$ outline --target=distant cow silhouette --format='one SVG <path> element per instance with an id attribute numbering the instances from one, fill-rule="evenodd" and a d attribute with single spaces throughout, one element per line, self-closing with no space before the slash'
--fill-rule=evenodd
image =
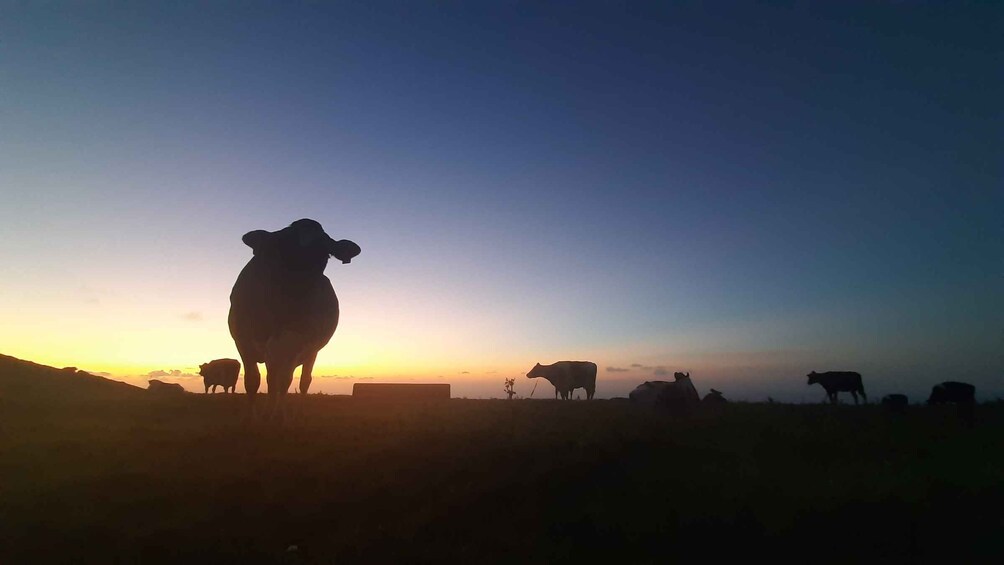
<path id="1" fill-rule="evenodd" d="M 700 398 L 688 373 L 675 372 L 673 382 L 663 381 L 648 381 L 637 387 L 629 394 L 629 398 L 632 402 L 643 405 L 648 405 L 663 409 L 668 409 L 674 412 L 686 412 L 700 404 Z"/>
<path id="2" fill-rule="evenodd" d="M 302 219 L 277 232 L 258 230 L 245 234 L 242 239 L 253 251 L 254 255 L 238 276 L 231 294 L 231 306 L 228 324 L 245 369 L 245 388 L 252 401 L 260 386 L 260 375 L 257 363 L 265 363 L 269 395 L 275 403 L 289 390 L 294 369 L 302 364 L 300 392 L 307 393 L 312 379 L 312 370 L 318 351 L 328 343 L 338 325 L 339 303 L 329 280 L 323 274 L 329 255 L 347 263 L 361 252 L 359 246 L 348 240 L 332 240 L 317 221 Z"/>
<path id="3" fill-rule="evenodd" d="M 887 410 L 891 412 L 904 412 L 908 406 L 908 397 L 903 394 L 887 394 L 881 400 L 881 405 Z"/>
<path id="4" fill-rule="evenodd" d="M 928 400 L 928 405 L 955 404 L 957 408 L 957 413 L 960 419 L 970 426 L 974 425 L 975 417 L 975 388 L 972 384 L 950 381 L 946 381 L 934 386 Z"/>
<path id="5" fill-rule="evenodd" d="M 702 400 L 702 404 L 711 405 L 718 405 L 727 403 L 727 399 L 723 395 L 723 393 L 715 389 L 710 389 L 710 391 Z"/>
<path id="6" fill-rule="evenodd" d="M 560 393 L 561 399 L 569 399 L 573 390 L 577 388 L 582 388 L 586 391 L 587 399 L 592 399 L 595 392 L 597 369 L 596 363 L 581 361 L 560 361 L 549 365 L 542 365 L 538 363 L 525 375 L 529 378 L 535 378 L 542 377 L 549 381 L 555 388 L 555 399 Z"/>
<path id="7" fill-rule="evenodd" d="M 975 388 L 972 384 L 950 381 L 946 381 L 934 386 L 928 400 L 928 404 L 946 404 L 975 403 Z"/>
<path id="8" fill-rule="evenodd" d="M 225 392 L 234 392 L 240 369 L 240 362 L 234 359 L 217 359 L 200 365 L 199 374 L 204 377 L 204 382 L 206 393 L 208 393 L 211 386 L 214 394 L 217 386 L 222 386 Z"/>
<path id="9" fill-rule="evenodd" d="M 839 392 L 851 392 L 854 399 L 855 404 L 858 404 L 858 394 L 860 394 L 866 403 L 867 399 L 863 386 L 861 375 L 856 372 L 851 372 L 835 371 L 820 373 L 813 371 L 807 375 L 808 379 L 808 385 L 817 384 L 821 384 L 825 390 L 829 400 L 833 404 L 837 404 L 837 396 Z"/>
<path id="10" fill-rule="evenodd" d="M 171 395 L 178 394 L 182 394 L 186 392 L 180 384 L 174 383 L 167 383 L 154 379 L 148 381 L 149 385 L 147 390 L 156 394 L 166 394 Z"/>

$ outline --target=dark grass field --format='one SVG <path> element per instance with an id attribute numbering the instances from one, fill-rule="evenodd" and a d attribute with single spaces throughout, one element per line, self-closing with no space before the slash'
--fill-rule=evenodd
<path id="1" fill-rule="evenodd" d="M 42 383 L 46 368 L 13 366 L 5 357 L 0 378 L 0 563 L 153 563 L 158 562 L 395 563 L 578 562 L 663 563 L 686 558 L 816 562 L 989 562 L 1004 558 L 1004 405 L 980 405 L 972 430 L 958 422 L 953 411 L 916 406 L 894 418 L 874 406 L 732 404 L 719 413 L 680 418 L 644 411 L 620 401 L 543 401 L 453 400 L 432 403 L 378 402 L 331 396 L 291 397 L 292 415 L 281 427 L 247 419 L 244 395 L 192 395 L 166 399 L 107 383 L 26 387 L 31 378 Z"/>

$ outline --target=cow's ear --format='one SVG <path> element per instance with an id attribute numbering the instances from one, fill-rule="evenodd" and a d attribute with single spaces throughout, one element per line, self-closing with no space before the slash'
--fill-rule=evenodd
<path id="1" fill-rule="evenodd" d="M 255 230 L 245 234 L 242 238 L 243 243 L 244 243 L 255 251 L 262 247 L 270 240 L 273 235 L 272 233 L 265 230 Z"/>

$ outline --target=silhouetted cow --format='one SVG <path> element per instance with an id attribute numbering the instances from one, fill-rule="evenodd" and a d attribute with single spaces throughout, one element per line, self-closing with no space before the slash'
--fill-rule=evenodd
<path id="1" fill-rule="evenodd" d="M 957 408 L 957 413 L 960 419 L 971 427 L 975 421 L 975 387 L 967 383 L 947 381 L 934 386 L 928 401 L 928 405 L 955 404 Z"/>
<path id="2" fill-rule="evenodd" d="M 959 382 L 948 381 L 934 386 L 928 400 L 928 404 L 946 404 L 975 403 L 975 387 L 971 384 Z"/>
<path id="3" fill-rule="evenodd" d="M 676 372 L 674 376 L 675 382 L 661 381 L 648 381 L 635 388 L 629 395 L 631 401 L 638 404 L 654 406 L 660 408 L 665 408 L 675 412 L 687 411 L 697 406 L 700 402 L 700 398 L 690 378 L 689 373 Z"/>
<path id="4" fill-rule="evenodd" d="M 555 388 L 555 399 L 560 393 L 561 399 L 569 399 L 573 390 L 577 388 L 584 388 L 588 399 L 592 399 L 595 392 L 597 365 L 591 362 L 575 361 L 561 361 L 548 365 L 542 365 L 538 363 L 525 375 L 529 378 L 535 378 L 542 377 L 549 381 Z"/>
<path id="5" fill-rule="evenodd" d="M 149 385 L 147 390 L 155 394 L 165 394 L 169 395 L 182 394 L 186 392 L 180 384 L 174 383 L 167 383 L 154 379 L 148 381 Z"/>
<path id="6" fill-rule="evenodd" d="M 897 413 L 905 411 L 908 406 L 908 396 L 901 394 L 887 394 L 881 400 L 881 405 L 887 410 L 891 412 L 897 412 Z"/>
<path id="7" fill-rule="evenodd" d="M 807 375 L 808 379 L 808 385 L 817 384 L 821 384 L 825 390 L 828 397 L 831 403 L 836 404 L 838 392 L 851 392 L 856 405 L 858 402 L 858 393 L 867 403 L 867 398 L 863 387 L 861 375 L 856 372 L 851 372 L 835 371 L 820 373 L 813 371 Z"/>
<path id="8" fill-rule="evenodd" d="M 266 363 L 268 391 L 274 407 L 288 391 L 295 368 L 301 366 L 300 393 L 307 393 L 311 380 L 311 373 L 318 351 L 329 342 L 338 324 L 339 306 L 337 298 L 328 278 L 322 275 L 330 255 L 347 264 L 361 252 L 359 246 L 348 240 L 334 240 L 327 235 L 319 223 L 310 219 L 302 219 L 275 233 L 257 229 L 244 235 L 241 240 L 252 249 L 254 255 L 238 276 L 231 293 L 231 307 L 228 320 L 230 331 L 244 366 L 246 392 L 252 401 L 260 386 L 258 363 Z"/>
<path id="9" fill-rule="evenodd" d="M 224 358 L 226 359 L 217 359 L 200 365 L 199 374 L 204 377 L 204 382 L 206 393 L 208 393 L 211 386 L 214 394 L 217 386 L 222 386 L 225 392 L 235 392 L 235 387 L 238 379 L 240 368 L 240 362 L 234 359 Z"/>
<path id="10" fill-rule="evenodd" d="M 714 389 L 710 389 L 710 391 L 702 400 L 702 404 L 711 405 L 719 405 L 727 403 L 727 398 L 726 400 L 721 392 Z"/>

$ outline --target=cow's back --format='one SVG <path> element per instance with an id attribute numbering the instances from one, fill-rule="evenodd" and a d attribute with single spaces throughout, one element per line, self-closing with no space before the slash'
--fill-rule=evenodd
<path id="1" fill-rule="evenodd" d="M 819 373 L 817 378 L 824 388 L 842 391 L 847 391 L 863 389 L 862 377 L 859 373 L 851 371 L 831 371 L 829 372 Z"/>

